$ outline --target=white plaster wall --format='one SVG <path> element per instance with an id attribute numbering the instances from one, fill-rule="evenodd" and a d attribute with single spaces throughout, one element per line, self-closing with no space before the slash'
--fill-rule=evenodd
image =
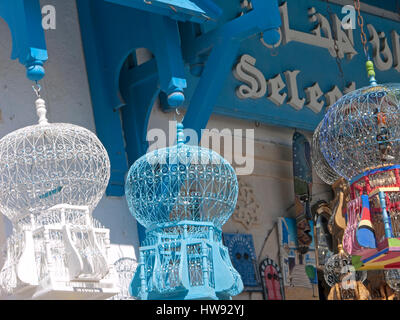
<path id="1" fill-rule="evenodd" d="M 85 127 L 95 133 L 95 127 L 81 38 L 75 0 L 42 0 L 41 5 L 54 5 L 56 9 L 56 29 L 45 31 L 49 60 L 45 65 L 46 71 L 46 77 L 41 81 L 42 89 L 42 96 L 46 101 L 48 109 L 48 119 L 52 122 L 67 122 Z M 7 24 L 0 19 L 0 109 L 1 113 L 0 128 L 0 137 L 16 129 L 33 124 L 37 121 L 34 105 L 35 96 L 32 90 L 32 83 L 25 77 L 25 69 L 19 62 L 10 60 L 11 48 L 11 36 Z M 138 246 L 138 242 L 136 221 L 130 214 L 124 197 L 116 198 L 104 196 L 92 215 L 105 226 L 111 229 L 110 235 L 112 246 L 110 263 L 122 257 L 136 258 L 135 250 Z M 6 234 L 10 235 L 11 229 L 10 222 L 6 221 Z"/>

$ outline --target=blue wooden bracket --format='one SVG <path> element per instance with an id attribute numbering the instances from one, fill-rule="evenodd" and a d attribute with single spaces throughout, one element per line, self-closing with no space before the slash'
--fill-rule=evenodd
<path id="1" fill-rule="evenodd" d="M 183 54 L 185 61 L 191 65 L 192 74 L 201 76 L 197 86 L 189 104 L 183 123 L 186 128 L 191 128 L 197 131 L 199 137 L 201 137 L 201 129 L 205 128 L 226 79 L 232 68 L 242 41 L 258 34 L 262 34 L 264 41 L 270 44 L 275 43 L 279 40 L 279 34 L 277 29 L 281 26 L 281 22 L 277 0 L 252 0 L 252 9 L 232 20 L 228 20 L 223 24 L 220 22 L 208 31 L 199 34 L 199 29 L 186 23 L 181 25 L 182 43 Z M 219 0 L 221 7 L 224 8 L 224 2 Z M 163 105 L 163 108 L 168 109 L 168 105 Z M 225 1 L 225 7 L 228 5 Z"/>
<path id="2" fill-rule="evenodd" d="M 162 92 L 169 107 L 179 107 L 184 101 L 184 91 L 186 84 L 184 65 L 181 51 L 180 36 L 177 21 L 190 21 L 197 11 L 180 10 L 176 12 L 168 7 L 175 14 L 160 14 L 159 8 L 167 9 L 160 4 L 172 5 L 176 8 L 191 4 L 193 8 L 198 7 L 209 16 L 218 14 L 217 7 L 209 0 L 178 0 L 152 1 L 153 5 L 142 6 L 144 1 L 102 0 L 76 0 L 77 5 L 94 112 L 97 134 L 109 153 L 111 164 L 111 178 L 106 194 L 113 196 L 122 196 L 124 192 L 124 178 L 129 166 L 139 157 L 144 154 L 147 148 L 146 138 L 148 119 L 155 98 Z M 128 57 L 136 57 L 135 53 L 138 48 L 147 48 L 155 58 L 143 64 L 125 65 Z M 211 13 L 204 11 L 208 8 L 214 9 Z"/>
<path id="3" fill-rule="evenodd" d="M 176 21 L 190 21 L 199 23 L 218 18 L 222 12 L 219 7 L 214 4 L 212 0 L 153 0 L 149 1 L 137 0 L 104 0 L 108 2 L 125 6 L 161 15 L 167 16 Z"/>
<path id="4" fill-rule="evenodd" d="M 37 81 L 43 78 L 45 74 L 43 65 L 48 59 L 44 34 L 42 26 L 42 18 L 39 0 L 0 0 L 0 15 L 8 24 L 11 34 L 13 44 L 11 58 L 14 59 L 18 58 L 19 62 L 25 66 L 27 71 L 27 77 L 33 81 Z"/>
<path id="5" fill-rule="evenodd" d="M 242 40 L 262 32 L 266 42 L 272 43 L 280 37 L 276 30 L 280 25 L 280 16 L 276 0 L 252 0 L 253 7 L 240 17 L 227 17 L 224 10 L 221 15 L 221 8 L 233 6 L 222 0 L 153 0 L 151 5 L 135 0 L 76 0 L 78 9 L 97 132 L 99 137 L 108 151 L 111 162 L 111 176 L 107 195 L 122 196 L 124 192 L 124 177 L 130 164 L 143 154 L 147 148 L 146 135 L 148 118 L 155 98 L 160 95 L 163 108 L 172 110 L 185 102 L 184 90 L 188 73 L 184 67 L 185 60 L 196 74 L 194 66 L 200 61 L 205 64 L 205 68 L 198 68 L 197 73 L 201 77 L 190 102 L 184 122 L 186 128 L 193 128 L 199 132 L 206 126 L 224 81 L 232 67 Z M 124 62 L 139 48 L 148 48 L 155 58 L 142 65 L 124 67 Z M 222 16 L 217 20 L 207 20 L 201 25 L 193 22 L 194 18 L 202 9 L 208 17 Z M 174 11 L 171 6 L 188 9 Z M 178 30 L 177 20 L 184 21 Z"/>
<path id="6" fill-rule="evenodd" d="M 126 64 L 121 71 L 121 96 L 128 102 L 127 106 L 121 109 L 123 124 L 123 128 L 125 136 L 127 156 L 130 164 L 147 152 L 148 144 L 146 139 L 147 131 L 147 127 L 152 107 L 160 92 L 158 85 L 157 65 L 155 59 L 153 59 L 135 68 L 130 69 Z M 139 240 L 142 241 L 145 239 L 145 228 L 139 224 L 138 229 Z"/>

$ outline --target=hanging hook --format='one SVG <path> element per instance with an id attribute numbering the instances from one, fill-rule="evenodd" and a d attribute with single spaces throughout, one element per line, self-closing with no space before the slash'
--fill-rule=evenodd
<path id="1" fill-rule="evenodd" d="M 178 108 L 175 108 L 176 115 L 177 117 L 176 118 L 177 122 L 182 123 L 184 117 L 183 115 L 180 121 L 178 121 L 178 117 L 182 114 L 180 113 Z"/>
<path id="2" fill-rule="evenodd" d="M 40 83 L 39 85 L 37 81 L 36 84 L 37 85 L 32 85 L 32 88 L 37 98 L 38 98 L 42 97 L 40 95 L 41 88 Z"/>
<path id="3" fill-rule="evenodd" d="M 273 45 L 273 46 L 270 52 L 271 56 L 277 56 L 279 53 L 276 45 Z"/>

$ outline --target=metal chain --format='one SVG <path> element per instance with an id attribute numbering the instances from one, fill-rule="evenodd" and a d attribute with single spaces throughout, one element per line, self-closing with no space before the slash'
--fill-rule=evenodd
<path id="1" fill-rule="evenodd" d="M 330 25 L 333 35 L 334 44 L 334 48 L 336 53 L 336 58 L 335 58 L 337 66 L 338 66 L 339 73 L 342 83 L 344 89 L 345 87 L 345 82 L 343 69 L 341 64 L 341 60 L 339 57 L 339 47 L 337 41 L 338 36 L 337 35 L 333 26 L 334 23 L 332 18 L 333 14 L 332 10 L 329 3 L 329 0 L 326 0 L 328 16 L 329 16 Z"/>
<path id="2" fill-rule="evenodd" d="M 358 25 L 360 28 L 360 32 L 361 40 L 363 47 L 365 55 L 369 61 L 368 47 L 367 44 L 367 37 L 364 31 L 364 20 L 361 14 L 361 5 L 359 0 L 354 0 L 354 6 L 357 11 L 357 21 Z"/>

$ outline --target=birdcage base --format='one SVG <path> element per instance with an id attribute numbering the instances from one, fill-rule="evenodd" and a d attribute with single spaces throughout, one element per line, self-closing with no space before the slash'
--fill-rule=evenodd
<path id="1" fill-rule="evenodd" d="M 36 292 L 32 297 L 33 300 L 104 300 L 113 296 L 119 293 L 112 285 L 108 288 L 97 288 L 90 283 L 88 283 L 86 287 L 79 287 L 60 285 L 52 287 L 46 288 Z"/>
<path id="2" fill-rule="evenodd" d="M 15 291 L 14 294 L 8 296 L 2 297 L 5 300 L 103 300 L 114 296 L 119 293 L 119 292 L 114 283 L 109 281 L 97 283 L 89 282 L 56 282 L 53 284 L 48 284 L 45 286 L 41 285 L 37 286 L 27 286 Z"/>
<path id="3" fill-rule="evenodd" d="M 392 269 L 396 269 L 400 268 L 400 238 L 388 238 L 390 239 L 385 239 L 378 245 L 377 249 L 365 250 L 362 256 L 353 255 L 352 259 L 352 264 L 355 266 L 356 270 L 375 270 Z"/>
<path id="4" fill-rule="evenodd" d="M 180 292 L 171 292 L 171 295 L 166 294 L 162 294 L 153 292 L 148 294 L 145 298 L 145 300 L 217 300 L 221 299 L 215 294 L 215 289 L 210 287 L 202 286 L 194 288 L 190 288 L 190 290 L 183 290 Z"/>
<path id="5" fill-rule="evenodd" d="M 239 274 L 234 268 L 229 258 L 228 250 L 222 243 L 221 230 L 209 222 L 189 221 L 185 220 L 177 223 L 164 224 L 153 229 L 147 230 L 147 236 L 140 249 L 140 255 L 138 267 L 130 286 L 131 295 L 142 300 L 210 300 L 229 299 L 243 290 L 243 284 Z"/>

